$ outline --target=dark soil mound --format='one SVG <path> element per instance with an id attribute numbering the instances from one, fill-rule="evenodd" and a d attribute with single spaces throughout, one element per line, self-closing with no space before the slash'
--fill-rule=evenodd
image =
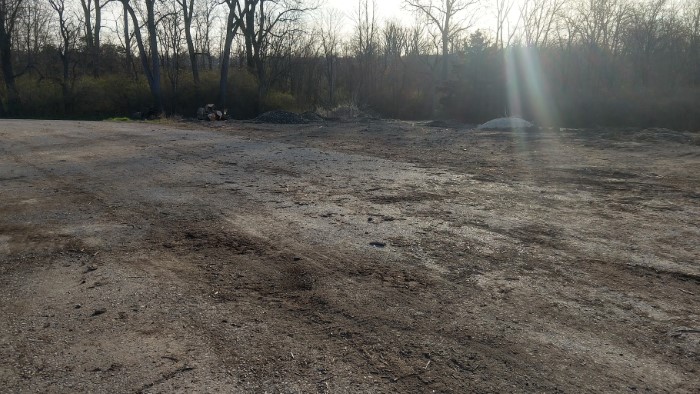
<path id="1" fill-rule="evenodd" d="M 304 124 L 309 122 L 305 118 L 298 114 L 291 112 L 278 110 L 266 112 L 258 116 L 255 120 L 259 122 L 265 123 L 284 124 Z"/>

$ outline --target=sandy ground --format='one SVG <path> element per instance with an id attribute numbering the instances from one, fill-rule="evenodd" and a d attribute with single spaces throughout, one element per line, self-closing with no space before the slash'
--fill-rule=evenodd
<path id="1" fill-rule="evenodd" d="M 0 132 L 0 392 L 274 392 L 287 393 L 398 392 L 700 392 L 700 146 L 697 134 L 666 131 L 573 130 L 514 133 L 431 128 L 416 123 L 381 121 L 282 126 L 247 123 L 109 123 L 2 120 Z"/>

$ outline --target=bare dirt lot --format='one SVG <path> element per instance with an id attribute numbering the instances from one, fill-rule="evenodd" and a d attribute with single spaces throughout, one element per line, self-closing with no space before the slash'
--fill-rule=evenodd
<path id="1" fill-rule="evenodd" d="M 392 121 L 274 125 L 247 123 L 110 123 L 0 120 L 0 391 L 5 392 L 550 392 L 700 392 L 700 146 L 697 134 L 666 131 L 574 130 L 527 132 L 494 132 L 426 127 L 422 124 Z"/>

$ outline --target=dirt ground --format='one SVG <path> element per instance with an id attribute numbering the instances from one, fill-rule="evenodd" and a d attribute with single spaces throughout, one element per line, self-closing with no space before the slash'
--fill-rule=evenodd
<path id="1" fill-rule="evenodd" d="M 2 120 L 0 132 L 0 392 L 208 392 L 332 393 L 355 392 L 654 392 L 700 392 L 700 139 L 697 134 L 660 130 L 573 130 L 526 132 L 495 132 L 427 127 L 421 123 L 382 120 L 285 126 L 249 123 L 113 123 Z"/>

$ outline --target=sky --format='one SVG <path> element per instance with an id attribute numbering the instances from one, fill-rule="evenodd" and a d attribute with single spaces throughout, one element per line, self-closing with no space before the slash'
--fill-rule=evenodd
<path id="1" fill-rule="evenodd" d="M 414 25 L 416 18 L 415 14 L 404 7 L 404 0 L 376 0 L 377 14 L 377 19 L 381 25 L 385 20 L 394 20 L 406 25 Z M 325 0 L 325 4 L 322 3 L 322 8 L 333 8 L 341 11 L 345 16 L 343 23 L 343 31 L 347 33 L 352 30 L 357 12 L 358 4 L 358 0 Z M 472 29 L 492 30 L 495 19 L 492 10 L 483 7 L 477 11 L 478 17 L 475 25 Z M 521 0 L 515 0 L 515 4 L 519 5 Z"/>
<path id="2" fill-rule="evenodd" d="M 407 23 L 413 21 L 414 19 L 410 12 L 403 10 L 402 7 L 403 0 L 376 0 L 377 12 L 377 16 L 380 21 L 394 19 Z M 326 0 L 326 7 L 338 9 L 344 13 L 346 17 L 345 24 L 351 24 L 357 12 L 358 3 L 357 0 Z"/>

